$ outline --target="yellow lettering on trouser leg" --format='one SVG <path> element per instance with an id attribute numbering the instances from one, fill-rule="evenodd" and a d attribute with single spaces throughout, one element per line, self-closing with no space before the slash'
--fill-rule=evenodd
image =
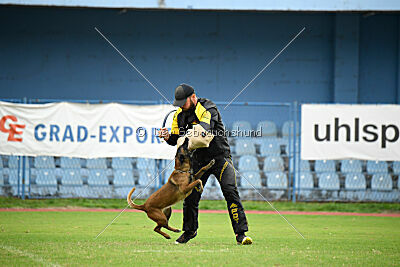
<path id="1" fill-rule="evenodd" d="M 238 219 L 239 220 L 237 211 L 238 209 L 237 210 L 237 205 L 233 203 L 230 207 L 233 219 L 237 222 L 235 223 L 238 223 Z"/>

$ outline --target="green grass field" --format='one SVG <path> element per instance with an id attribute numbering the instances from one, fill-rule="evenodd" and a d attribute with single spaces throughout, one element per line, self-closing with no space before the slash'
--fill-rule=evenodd
<path id="1" fill-rule="evenodd" d="M 380 217 L 329 216 L 291 215 L 286 217 L 307 237 L 305 241 L 277 215 L 248 214 L 248 218 L 250 230 L 248 234 L 254 239 L 253 246 L 239 246 L 235 244 L 234 237 L 227 214 L 200 214 L 200 228 L 197 237 L 186 245 L 174 245 L 174 239 L 178 237 L 179 233 L 170 233 L 172 240 L 166 240 L 152 230 L 155 224 L 146 217 L 145 213 L 124 213 L 95 241 L 94 237 L 118 214 L 114 212 L 0 212 L 0 266 L 26 265 L 30 266 L 57 265 L 67 266 L 108 265 L 143 266 L 265 266 L 281 265 L 286 266 L 300 265 L 305 266 L 311 265 L 318 266 L 324 265 L 393 266 L 400 266 L 400 218 Z M 171 226 L 181 227 L 182 213 L 174 213 L 170 221 Z"/>

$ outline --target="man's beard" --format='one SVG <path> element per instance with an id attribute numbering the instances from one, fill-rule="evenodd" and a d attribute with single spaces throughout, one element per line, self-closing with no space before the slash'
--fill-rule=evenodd
<path id="1" fill-rule="evenodd" d="M 190 110 L 195 108 L 195 105 L 193 101 L 192 100 L 191 98 L 190 101 L 190 105 L 188 109 Z"/>

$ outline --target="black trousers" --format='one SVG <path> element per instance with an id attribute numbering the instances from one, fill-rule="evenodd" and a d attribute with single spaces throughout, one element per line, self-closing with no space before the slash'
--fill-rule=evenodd
<path id="1" fill-rule="evenodd" d="M 210 175 L 214 174 L 220 184 L 224 197 L 227 203 L 229 214 L 234 232 L 237 233 L 247 232 L 248 228 L 247 221 L 243 207 L 241 203 L 237 188 L 236 175 L 231 158 L 227 158 L 222 155 L 215 158 L 215 163 L 201 178 L 204 187 Z M 183 231 L 194 231 L 198 229 L 198 205 L 202 194 L 195 188 L 189 196 L 184 200 L 183 207 Z M 196 160 L 194 160 L 193 169 L 195 174 L 203 165 L 198 164 Z"/>

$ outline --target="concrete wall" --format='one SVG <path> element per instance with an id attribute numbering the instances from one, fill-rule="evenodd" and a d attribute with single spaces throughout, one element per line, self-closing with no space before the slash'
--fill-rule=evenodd
<path id="1" fill-rule="evenodd" d="M 143 80 L 110 46 L 93 28 L 98 27 L 156 86 L 172 102 L 174 87 L 182 82 L 192 84 L 199 95 L 218 101 L 230 101 L 251 79 L 304 25 L 307 29 L 252 85 L 243 92 L 237 101 L 303 102 L 390 103 L 400 103 L 399 59 L 399 14 L 379 14 L 368 16 L 357 13 L 280 13 L 234 12 L 152 11 L 15 7 L 0 6 L 0 98 L 23 98 L 90 99 L 119 100 L 160 100 L 158 93 Z M 254 124 L 263 119 L 285 120 L 289 118 L 283 109 L 248 108 L 242 109 L 232 107 L 222 115 L 228 124 L 237 119 L 248 119 Z"/>

